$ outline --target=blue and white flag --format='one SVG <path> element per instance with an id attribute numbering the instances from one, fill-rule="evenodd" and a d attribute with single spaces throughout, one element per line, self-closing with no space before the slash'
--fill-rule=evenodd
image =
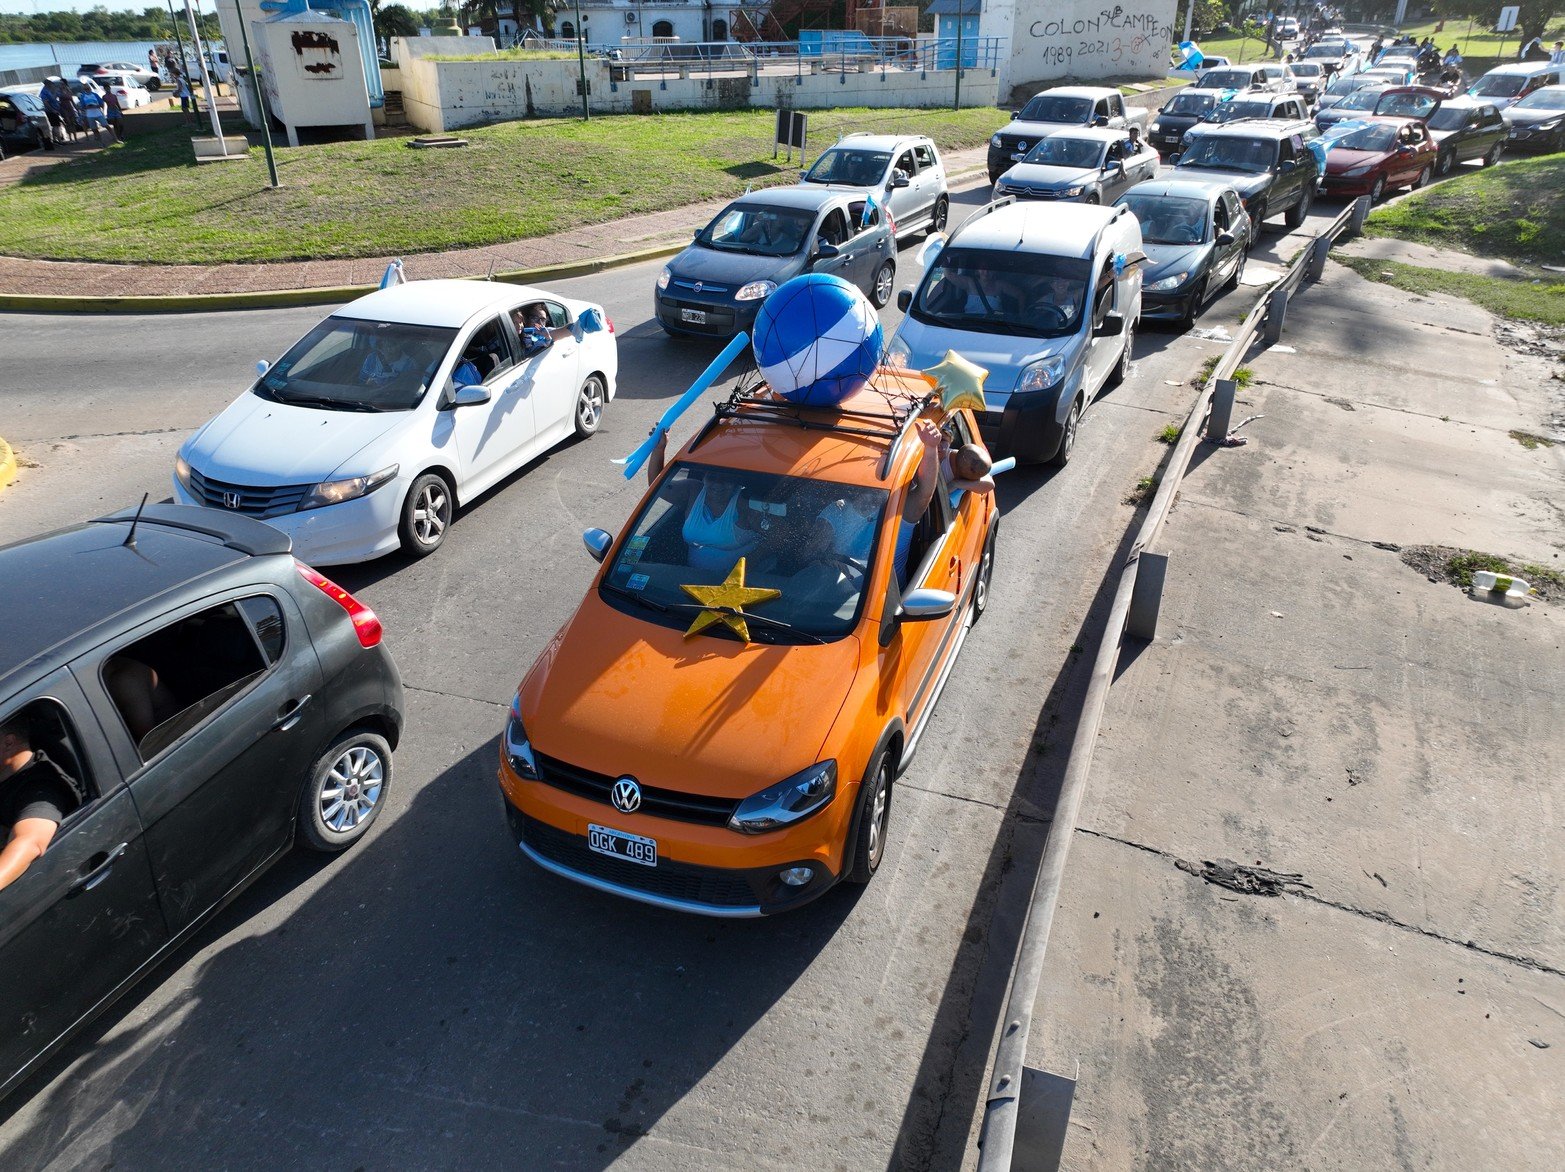
<path id="1" fill-rule="evenodd" d="M 1204 56 L 1196 43 L 1192 41 L 1179 42 L 1177 47 L 1181 55 L 1181 62 L 1174 68 L 1182 70 L 1196 71 L 1204 61 Z"/>
<path id="2" fill-rule="evenodd" d="M 877 205 L 873 198 L 872 194 L 866 194 L 866 198 L 861 218 L 860 228 L 868 227 L 871 224 Z"/>

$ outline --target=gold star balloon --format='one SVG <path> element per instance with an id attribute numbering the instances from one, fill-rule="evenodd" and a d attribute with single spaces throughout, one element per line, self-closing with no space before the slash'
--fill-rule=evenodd
<path id="1" fill-rule="evenodd" d="M 781 592 L 775 589 L 746 587 L 744 583 L 746 562 L 741 556 L 724 581 L 716 586 L 680 585 L 683 589 L 705 608 L 697 616 L 685 633 L 687 639 L 716 622 L 721 622 L 730 628 L 746 643 L 750 642 L 748 627 L 743 614 L 743 606 L 778 598 Z"/>
<path id="2" fill-rule="evenodd" d="M 941 405 L 948 412 L 966 407 L 982 412 L 986 406 L 982 387 L 989 371 L 949 349 L 940 363 L 921 372 L 932 380 L 941 397 Z"/>

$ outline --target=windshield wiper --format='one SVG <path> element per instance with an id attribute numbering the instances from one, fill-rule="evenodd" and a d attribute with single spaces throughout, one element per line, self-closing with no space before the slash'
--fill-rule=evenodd
<path id="1" fill-rule="evenodd" d="M 322 396 L 294 396 L 282 397 L 273 392 L 275 400 L 288 405 L 310 405 L 323 407 L 328 409 L 378 413 L 382 409 L 373 405 L 355 400 L 340 400 Z"/>
<path id="2" fill-rule="evenodd" d="M 712 611 L 716 613 L 730 615 L 749 623 L 753 622 L 776 629 L 783 630 L 818 644 L 827 644 L 829 640 L 799 628 L 783 620 L 741 609 L 716 606 L 708 606 L 697 603 L 676 603 L 664 608 L 683 611 Z"/>
<path id="3" fill-rule="evenodd" d="M 624 587 L 605 580 L 599 588 L 643 607 L 662 613 L 666 613 L 670 610 L 669 606 Z"/>

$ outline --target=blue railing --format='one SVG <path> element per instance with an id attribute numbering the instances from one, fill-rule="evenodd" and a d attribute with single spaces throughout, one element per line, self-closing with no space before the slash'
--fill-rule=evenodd
<path id="1" fill-rule="evenodd" d="M 843 72 L 928 72 L 954 70 L 959 44 L 956 37 L 872 37 L 853 31 L 802 32 L 800 41 L 770 42 L 733 42 L 633 41 L 614 43 L 587 43 L 584 48 L 590 58 L 605 60 L 628 76 L 647 77 L 826 73 Z M 962 37 L 959 46 L 965 70 L 997 71 L 1001 59 L 1004 41 L 995 37 Z M 576 41 L 528 35 L 512 40 L 511 47 L 576 53 Z"/>

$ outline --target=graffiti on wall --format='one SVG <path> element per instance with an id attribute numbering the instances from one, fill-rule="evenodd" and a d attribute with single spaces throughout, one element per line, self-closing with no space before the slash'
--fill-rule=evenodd
<path id="1" fill-rule="evenodd" d="M 1104 5 L 1101 0 L 1089 0 L 1071 5 L 1068 0 L 1056 10 L 1021 27 L 1024 35 L 1016 38 L 1013 79 L 1071 77 L 1081 79 L 1112 77 L 1161 76 L 1168 66 L 1170 45 L 1173 39 L 1174 0 L 1147 0 L 1129 5 Z"/>

